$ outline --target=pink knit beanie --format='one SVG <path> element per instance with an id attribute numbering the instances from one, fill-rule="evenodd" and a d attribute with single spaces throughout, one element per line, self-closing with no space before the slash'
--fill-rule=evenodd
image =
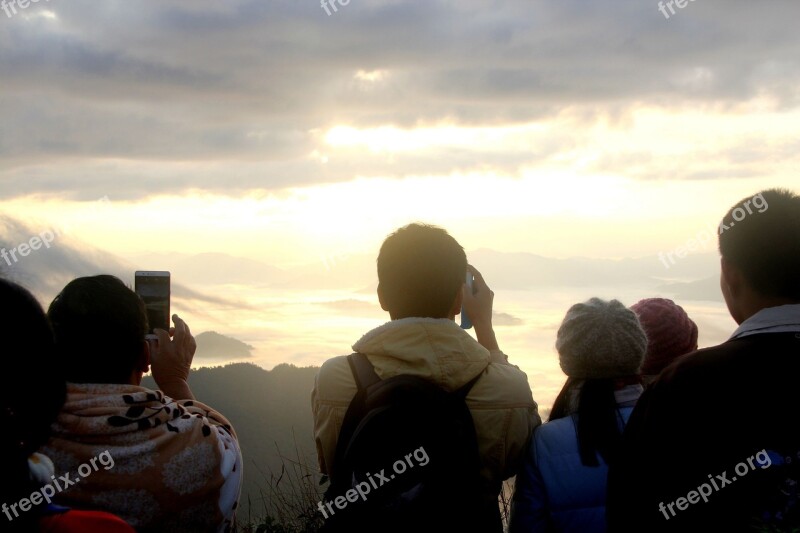
<path id="1" fill-rule="evenodd" d="M 697 325 L 690 319 L 684 309 L 669 299 L 657 298 L 650 298 L 642 300 L 630 307 L 638 316 L 640 322 L 648 337 L 647 353 L 641 371 L 642 375 L 657 375 L 676 358 L 697 349 L 698 331 Z"/>

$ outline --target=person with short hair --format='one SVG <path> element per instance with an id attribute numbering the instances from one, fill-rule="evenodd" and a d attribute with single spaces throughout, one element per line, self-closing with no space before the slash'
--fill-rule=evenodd
<path id="1" fill-rule="evenodd" d="M 730 314 L 739 326 L 725 343 L 691 353 L 669 365 L 641 397 L 626 428 L 620 461 L 611 467 L 609 478 L 608 517 L 611 532 L 708 531 L 793 531 L 800 527 L 800 500 L 797 489 L 800 477 L 800 399 L 796 390 L 800 373 L 800 195 L 784 189 L 770 189 L 740 201 L 729 210 L 720 223 L 721 289 Z"/>
<path id="2" fill-rule="evenodd" d="M 425 378 L 449 392 L 456 391 L 480 376 L 465 397 L 472 415 L 480 455 L 481 503 L 497 511 L 494 529 L 501 530 L 498 500 L 502 481 L 516 474 L 521 464 L 531 432 L 540 420 L 526 375 L 508 362 L 507 356 L 500 350 L 492 325 L 492 304 L 494 295 L 476 269 L 468 266 L 465 251 L 444 229 L 422 224 L 410 224 L 391 234 L 381 246 L 377 261 L 378 297 L 382 309 L 388 312 L 391 320 L 367 333 L 352 346 L 354 351 L 365 355 L 381 380 L 404 374 Z M 348 406 L 358 390 L 346 356 L 342 356 L 327 360 L 318 373 L 312 395 L 315 440 L 321 472 L 329 475 L 334 471 L 337 442 Z M 463 303 L 474 325 L 477 341 L 453 321 Z M 475 277 L 475 294 L 464 289 L 468 267 Z"/>
<path id="3" fill-rule="evenodd" d="M 198 532 L 231 530 L 235 525 L 235 512 L 241 488 L 242 458 L 235 431 L 225 417 L 195 400 L 187 381 L 196 344 L 187 324 L 175 314 L 170 332 L 156 329 L 157 345 L 144 339 L 149 328 L 143 300 L 115 276 L 103 275 L 75 279 L 53 300 L 47 312 L 55 334 L 56 352 L 67 372 L 67 400 L 53 426 L 53 436 L 43 449 L 53 459 L 59 473 L 73 475 L 81 464 L 97 463 L 98 452 L 107 451 L 110 459 L 61 492 L 57 501 L 108 510 L 122 517 L 140 531 Z M 142 376 L 151 369 L 160 391 L 141 387 Z"/>
<path id="4" fill-rule="evenodd" d="M 0 334 L 4 341 L 4 373 L 6 380 L 0 391 L 0 467 L 2 474 L 0 481 L 0 502 L 2 509 L 0 516 L 0 530 L 8 532 L 113 533 L 133 533 L 134 529 L 118 517 L 108 513 L 89 510 L 76 510 L 54 505 L 48 499 L 56 492 L 53 479 L 55 472 L 53 464 L 47 456 L 36 451 L 48 440 L 50 428 L 65 400 L 66 390 L 63 368 L 55 354 L 53 334 L 42 307 L 30 292 L 13 282 L 0 278 Z"/>
<path id="5" fill-rule="evenodd" d="M 523 470 L 517 475 L 510 525 L 511 533 L 552 532 L 601 533 L 606 530 L 605 507 L 608 465 L 617 459 L 624 427 L 643 389 L 638 375 L 647 347 L 647 338 L 635 314 L 617 300 L 606 301 L 593 297 L 587 302 L 576 304 L 569 309 L 558 331 L 556 343 L 560 365 L 568 379 L 556 399 L 548 422 L 535 430 Z"/>
<path id="6" fill-rule="evenodd" d="M 641 370 L 643 384 L 648 385 L 654 381 L 661 371 L 679 357 L 697 350 L 698 346 L 698 328 L 695 322 L 691 320 L 683 308 L 670 299 L 660 298 L 645 298 L 630 307 L 637 315 L 648 339 L 648 347 Z"/>

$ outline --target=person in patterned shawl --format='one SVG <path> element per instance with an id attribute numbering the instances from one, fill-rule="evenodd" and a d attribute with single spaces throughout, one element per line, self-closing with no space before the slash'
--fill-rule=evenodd
<path id="1" fill-rule="evenodd" d="M 67 399 L 53 427 L 52 437 L 43 450 L 54 462 L 57 475 L 66 475 L 72 482 L 59 495 L 58 503 L 103 510 L 117 514 L 140 531 L 200 532 L 233 530 L 242 477 L 242 457 L 234 429 L 222 415 L 194 399 L 187 380 L 196 345 L 188 325 L 175 314 L 171 331 L 157 330 L 158 343 L 145 340 L 148 324 L 143 301 L 117 277 L 105 275 L 73 279 L 51 303 L 48 313 L 54 331 L 57 352 L 67 370 Z M 113 460 L 113 466 L 79 470 L 80 465 L 89 463 L 106 449 Z M 142 378 L 150 369 L 160 390 L 151 390 L 140 386 Z"/>

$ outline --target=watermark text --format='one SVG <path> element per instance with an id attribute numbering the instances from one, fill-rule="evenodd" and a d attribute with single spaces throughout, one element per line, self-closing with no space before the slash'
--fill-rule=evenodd
<path id="1" fill-rule="evenodd" d="M 326 520 L 331 515 L 335 514 L 334 506 L 340 510 L 344 510 L 349 503 L 355 503 L 360 497 L 363 501 L 367 501 L 367 496 L 372 490 L 376 490 L 393 480 L 396 476 L 404 473 L 409 468 L 413 468 L 416 466 L 425 466 L 429 463 L 430 459 L 423 447 L 419 447 L 411 453 L 406 454 L 405 457 L 394 462 L 392 466 L 393 474 L 385 475 L 385 468 L 376 474 L 367 474 L 367 481 L 361 481 L 353 488 L 349 490 L 343 495 L 338 496 L 331 502 L 318 502 L 318 508 Z M 412 461 L 412 457 L 416 461 L 417 465 Z"/>
<path id="2" fill-rule="evenodd" d="M 17 14 L 17 8 L 23 10 L 28 8 L 31 3 L 37 3 L 41 0 L 0 0 L 0 7 L 4 11 L 8 18 L 12 18 L 13 16 Z M 44 0 L 48 2 L 51 0 Z"/>
<path id="3" fill-rule="evenodd" d="M 676 258 L 681 259 L 685 258 L 689 253 L 707 248 L 709 244 L 716 241 L 715 234 L 721 235 L 732 227 L 738 222 L 743 221 L 748 215 L 752 215 L 758 213 L 763 213 L 768 210 L 768 204 L 761 192 L 750 199 L 744 202 L 741 207 L 737 207 L 730 213 L 733 220 L 726 224 L 724 220 L 715 228 L 707 228 L 700 231 L 692 238 L 688 240 L 682 245 L 668 252 L 659 252 L 657 256 L 666 269 L 676 264 Z"/>
<path id="4" fill-rule="evenodd" d="M 696 0 L 668 0 L 666 1 L 658 1 L 658 8 L 667 20 L 669 19 L 671 15 L 675 15 L 676 11 L 674 5 L 681 9 L 685 8 L 690 1 L 693 2 Z M 668 14 L 667 9 L 670 9 Z"/>
<path id="5" fill-rule="evenodd" d="M 658 508 L 666 520 L 676 516 L 675 506 L 680 511 L 684 511 L 691 505 L 699 503 L 702 498 L 704 503 L 708 503 L 709 496 L 736 481 L 750 472 L 755 471 L 757 466 L 763 470 L 771 466 L 773 462 L 766 450 L 763 449 L 754 455 L 737 464 L 734 469 L 736 475 L 729 478 L 726 470 L 716 476 L 708 475 L 710 483 L 704 483 L 698 486 L 696 490 L 689 491 L 685 497 L 680 497 L 665 506 L 663 501 L 659 503 Z"/>
<path id="6" fill-rule="evenodd" d="M 19 261 L 17 254 L 21 257 L 27 257 L 33 251 L 39 250 L 44 245 L 48 250 L 56 237 L 62 235 L 58 229 L 48 229 L 31 238 L 26 242 L 21 243 L 9 250 L 5 248 L 0 249 L 0 256 L 6 262 L 8 266 L 12 266 L 12 259 L 14 264 Z"/>
<path id="7" fill-rule="evenodd" d="M 321 4 L 322 10 L 323 8 L 329 17 L 334 13 L 338 12 L 337 5 L 343 6 L 347 6 L 351 0 L 321 0 Z"/>
<path id="8" fill-rule="evenodd" d="M 58 477 L 51 475 L 51 483 L 46 484 L 27 498 L 23 498 L 18 502 L 10 504 L 3 503 L 1 509 L 9 522 L 20 516 L 19 512 L 26 512 L 44 502 L 51 503 L 53 498 L 59 493 L 99 470 L 98 462 L 106 470 L 113 468 L 115 464 L 114 460 L 109 451 L 105 450 L 97 456 L 92 458 L 86 463 L 81 464 L 77 470 L 78 476 L 72 478 L 69 473 Z"/>

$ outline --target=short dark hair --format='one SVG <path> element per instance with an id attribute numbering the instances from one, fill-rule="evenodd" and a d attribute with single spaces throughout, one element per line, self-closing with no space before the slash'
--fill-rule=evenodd
<path id="1" fill-rule="evenodd" d="M 142 352 L 148 328 L 148 323 L 144 304 L 140 297 L 116 277 L 109 275 L 78 278 L 70 282 L 52 302 L 47 313 L 54 330 L 57 354 L 63 359 L 67 380 L 76 383 L 127 383 Z"/>
<path id="2" fill-rule="evenodd" d="M 741 271 L 752 288 L 764 296 L 784 298 L 800 302 L 800 196 L 786 189 L 769 189 L 742 200 L 732 207 L 725 216 L 719 228 L 719 249 L 723 258 Z"/>
<path id="3" fill-rule="evenodd" d="M 15 501 L 34 490 L 29 475 L 27 458 L 48 441 L 50 434 L 50 426 L 57 416 L 65 400 L 65 380 L 62 367 L 55 354 L 52 331 L 41 305 L 29 291 L 8 280 L 0 279 L 0 332 L 2 336 L 3 385 L 0 389 L 0 424 L 4 428 L 0 433 L 0 466 L 3 470 L 4 479 L 0 486 L 0 501 L 7 502 Z"/>
<path id="4" fill-rule="evenodd" d="M 384 304 L 393 319 L 413 317 L 446 318 L 465 280 L 467 263 L 465 252 L 458 242 L 443 229 L 430 225 L 415 223 L 399 229 L 386 238 L 381 247 L 377 261 L 379 284 Z"/>

